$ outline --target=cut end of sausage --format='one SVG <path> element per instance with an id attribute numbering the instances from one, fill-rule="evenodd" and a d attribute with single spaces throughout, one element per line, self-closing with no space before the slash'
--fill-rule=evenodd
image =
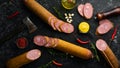
<path id="1" fill-rule="evenodd" d="M 88 52 L 88 58 L 87 59 L 93 58 L 94 57 L 91 51 L 89 49 Z"/>
<path id="2" fill-rule="evenodd" d="M 67 23 L 63 23 L 60 27 L 60 30 L 61 28 L 62 32 L 67 33 L 72 33 L 74 30 L 74 28 L 72 24 Z"/>
<path id="3" fill-rule="evenodd" d="M 99 38 L 96 42 L 96 46 L 98 50 L 102 51 L 106 50 L 107 46 L 107 44 L 104 40 L 100 39 Z"/>
<path id="4" fill-rule="evenodd" d="M 92 18 L 93 14 L 93 8 L 92 4 L 88 3 L 87 2 L 84 6 L 83 12 L 86 19 L 88 19 Z"/>
<path id="5" fill-rule="evenodd" d="M 34 50 L 31 50 L 27 53 L 26 58 L 30 60 L 34 60 L 38 59 L 41 55 L 41 51 L 37 49 L 32 49 Z"/>
<path id="6" fill-rule="evenodd" d="M 38 35 L 39 36 L 35 36 L 34 39 L 34 43 L 39 46 L 45 46 L 43 45 L 47 44 L 47 40 L 44 36 Z"/>
<path id="7" fill-rule="evenodd" d="M 78 7 L 78 11 L 81 16 L 84 16 L 83 12 L 84 4 L 80 4 Z"/>

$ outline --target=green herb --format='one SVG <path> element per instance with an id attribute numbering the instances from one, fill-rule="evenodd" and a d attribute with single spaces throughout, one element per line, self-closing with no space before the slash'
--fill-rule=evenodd
<path id="1" fill-rule="evenodd" d="M 62 15 L 58 10 L 56 7 L 53 7 L 54 10 L 57 14 L 60 19 L 64 20 L 64 19 Z"/>
<path id="2" fill-rule="evenodd" d="M 59 56 L 60 57 L 67 58 L 68 56 L 68 54 L 62 52 L 58 52 L 53 49 L 48 49 L 49 54 L 53 56 L 54 57 Z"/>
<path id="3" fill-rule="evenodd" d="M 37 68 L 48 68 L 48 66 L 50 66 L 53 60 L 51 61 L 46 64 L 39 67 Z"/>
<path id="4" fill-rule="evenodd" d="M 94 49 L 95 55 L 96 58 L 99 63 L 100 59 L 97 52 L 95 45 L 91 42 L 90 44 L 92 49 Z"/>

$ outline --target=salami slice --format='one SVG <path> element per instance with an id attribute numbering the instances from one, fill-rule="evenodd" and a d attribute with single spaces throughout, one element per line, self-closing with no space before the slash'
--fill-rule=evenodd
<path id="1" fill-rule="evenodd" d="M 107 19 L 102 19 L 104 20 L 100 20 L 99 23 L 100 25 L 104 23 L 113 23 L 111 21 Z"/>
<path id="2" fill-rule="evenodd" d="M 113 28 L 113 24 L 111 23 L 104 23 L 102 24 L 99 26 L 98 25 L 97 32 L 99 34 L 104 34 L 108 32 L 109 31 L 111 31 L 109 30 Z"/>
<path id="3" fill-rule="evenodd" d="M 48 24 L 55 30 L 57 29 L 54 27 L 54 23 L 58 20 L 55 18 L 56 17 L 50 16 L 48 20 Z"/>
<path id="4" fill-rule="evenodd" d="M 47 44 L 46 43 L 45 47 L 51 47 L 53 43 L 53 42 L 52 38 L 49 38 L 49 40 Z"/>
<path id="5" fill-rule="evenodd" d="M 80 4 L 78 7 L 78 11 L 81 16 L 84 16 L 83 12 L 84 4 Z"/>
<path id="6" fill-rule="evenodd" d="M 61 32 L 60 26 L 63 22 L 61 20 L 57 20 L 57 21 L 54 25 L 57 30 Z"/>
<path id="7" fill-rule="evenodd" d="M 35 60 L 39 58 L 41 55 L 41 51 L 37 49 L 33 49 L 35 50 L 30 50 L 27 54 L 27 56 L 26 54 L 27 59 L 31 60 Z"/>
<path id="8" fill-rule="evenodd" d="M 93 15 L 93 8 L 92 4 L 88 3 L 87 2 L 84 6 L 83 13 L 85 17 L 85 18 L 90 19 Z"/>
<path id="9" fill-rule="evenodd" d="M 52 20 L 51 18 L 50 24 L 55 31 L 56 29 L 54 25 L 57 21 L 56 17 L 55 19 L 54 17 Z"/>
<path id="10" fill-rule="evenodd" d="M 74 30 L 74 28 L 72 24 L 66 23 L 64 23 L 60 25 L 60 30 L 61 28 L 62 32 L 67 33 L 72 33 Z"/>
<path id="11" fill-rule="evenodd" d="M 103 40 L 102 39 L 98 39 L 96 42 L 96 46 L 98 50 L 103 51 L 106 49 L 107 45 L 107 43 Z"/>
<path id="12" fill-rule="evenodd" d="M 53 48 L 57 46 L 59 40 L 56 38 L 54 38 L 54 41 L 55 45 L 54 43 Z"/>
<path id="13" fill-rule="evenodd" d="M 45 46 L 43 45 L 47 44 L 47 39 L 43 36 L 37 35 L 39 36 L 35 36 L 34 39 L 34 43 L 39 46 Z"/>

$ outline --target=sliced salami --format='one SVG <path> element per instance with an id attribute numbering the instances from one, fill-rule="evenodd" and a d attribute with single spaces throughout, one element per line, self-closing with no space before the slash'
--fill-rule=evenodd
<path id="1" fill-rule="evenodd" d="M 104 23 L 113 23 L 111 21 L 107 19 L 102 19 L 104 20 L 100 20 L 99 23 L 100 25 Z"/>
<path id="2" fill-rule="evenodd" d="M 47 36 L 43 36 L 46 38 L 48 44 L 49 40 L 49 37 Z"/>
<path id="3" fill-rule="evenodd" d="M 62 32 L 67 33 L 72 33 L 74 30 L 74 28 L 72 24 L 66 23 L 64 23 L 60 25 L 60 30 L 61 28 Z"/>
<path id="4" fill-rule="evenodd" d="M 50 16 L 48 20 L 48 24 L 55 30 L 57 29 L 54 27 L 54 23 L 55 23 L 57 19 L 55 17 L 51 16 Z"/>
<path id="5" fill-rule="evenodd" d="M 97 32 L 99 34 L 104 34 L 110 31 L 110 29 L 114 28 L 113 27 L 113 24 L 111 23 L 105 23 L 101 24 L 99 27 L 98 25 Z"/>
<path id="6" fill-rule="evenodd" d="M 56 47 L 59 41 L 57 38 L 54 38 L 54 41 L 55 45 L 54 43 L 53 48 Z"/>
<path id="7" fill-rule="evenodd" d="M 58 19 L 54 18 L 50 20 L 50 24 L 55 31 L 56 29 L 56 28 L 54 24 L 58 21 L 56 20 Z"/>
<path id="8" fill-rule="evenodd" d="M 84 4 L 80 4 L 77 9 L 78 9 L 79 14 L 82 16 L 84 16 L 83 12 Z"/>
<path id="9" fill-rule="evenodd" d="M 47 44 L 47 39 L 43 36 L 37 35 L 39 36 L 35 36 L 34 39 L 34 43 L 39 46 L 45 46 L 43 45 Z"/>
<path id="10" fill-rule="evenodd" d="M 48 23 L 50 26 L 50 22 L 53 17 L 54 16 L 50 16 L 48 19 Z"/>
<path id="11" fill-rule="evenodd" d="M 87 2 L 84 6 L 83 13 L 85 17 L 85 18 L 90 19 L 93 15 L 93 8 L 92 4 L 88 3 Z"/>
<path id="12" fill-rule="evenodd" d="M 34 60 L 38 59 L 41 55 L 41 51 L 37 49 L 33 49 L 35 50 L 31 50 L 26 54 L 26 58 L 30 60 Z"/>
<path id="13" fill-rule="evenodd" d="M 64 22 L 60 20 L 57 20 L 57 21 L 54 25 L 57 30 L 61 32 L 60 25 Z"/>
<path id="14" fill-rule="evenodd" d="M 98 50 L 103 51 L 106 49 L 107 45 L 107 43 L 103 40 L 102 39 L 98 39 L 96 42 L 96 46 Z"/>
<path id="15" fill-rule="evenodd" d="M 53 43 L 53 42 L 52 38 L 49 38 L 49 40 L 47 44 L 46 43 L 45 47 L 51 47 Z"/>

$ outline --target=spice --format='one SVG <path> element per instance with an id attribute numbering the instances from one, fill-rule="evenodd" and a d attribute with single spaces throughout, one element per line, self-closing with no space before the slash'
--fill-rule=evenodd
<path id="1" fill-rule="evenodd" d="M 20 37 L 22 38 L 18 38 L 16 42 L 16 43 L 18 47 L 23 49 L 24 48 L 28 45 L 28 42 L 26 38 L 24 37 Z"/>
<path id="2" fill-rule="evenodd" d="M 91 41 L 90 40 L 86 41 L 83 41 L 79 38 L 77 38 L 77 42 L 79 42 L 81 44 L 87 44 Z"/>
<path id="3" fill-rule="evenodd" d="M 13 18 L 19 14 L 19 11 L 17 11 L 15 12 L 6 18 L 11 19 Z"/>
<path id="4" fill-rule="evenodd" d="M 112 34 L 111 40 L 114 40 L 115 37 L 117 32 L 118 27 L 117 25 L 114 29 L 113 33 Z"/>
<path id="5" fill-rule="evenodd" d="M 54 65 L 55 64 L 57 66 L 61 67 L 63 64 L 59 63 L 54 60 L 52 61 Z"/>
<path id="6" fill-rule="evenodd" d="M 69 14 L 65 13 L 64 16 L 65 14 L 65 18 L 68 23 L 72 23 L 73 21 L 72 17 L 74 16 L 74 13 L 67 13 Z"/>
<path id="7" fill-rule="evenodd" d="M 78 43 L 82 44 L 86 44 L 90 43 L 90 40 L 84 41 L 83 42 L 80 38 L 76 38 L 78 37 L 74 34 L 72 34 L 76 39 Z"/>

